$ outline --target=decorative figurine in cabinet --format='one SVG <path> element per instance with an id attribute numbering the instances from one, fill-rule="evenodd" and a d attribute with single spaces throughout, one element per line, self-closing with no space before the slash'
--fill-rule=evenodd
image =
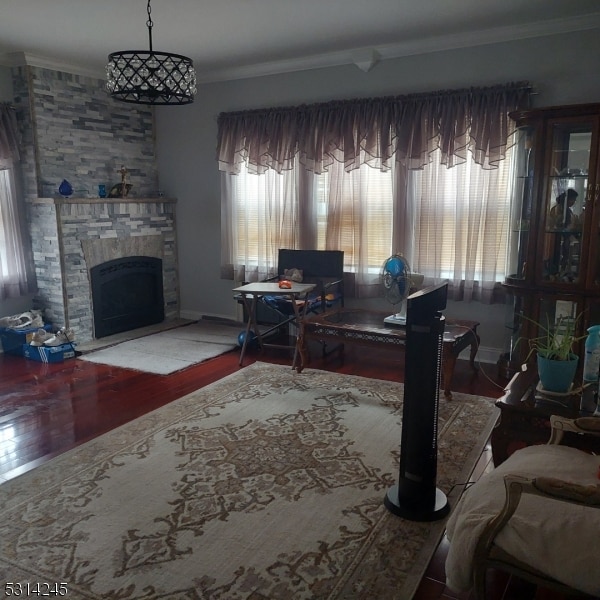
<path id="1" fill-rule="evenodd" d="M 518 111 L 510 115 L 517 127 L 515 143 L 515 172 L 509 244 L 509 272 L 504 284 L 507 294 L 506 341 L 502 363 L 507 374 L 516 372 L 527 354 L 527 345 L 516 340 L 538 336 L 534 321 L 548 324 L 551 329 L 560 317 L 577 318 L 580 335 L 591 325 L 600 323 L 600 267 L 599 252 L 600 222 L 599 191 L 600 103 Z M 582 356 L 583 343 L 575 350 Z"/>

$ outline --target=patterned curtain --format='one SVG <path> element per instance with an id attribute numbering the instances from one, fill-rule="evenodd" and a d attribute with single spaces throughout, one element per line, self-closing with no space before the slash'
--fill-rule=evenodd
<path id="1" fill-rule="evenodd" d="M 277 248 L 344 249 L 346 267 L 355 274 L 356 293 L 360 298 L 380 294 L 379 269 L 383 257 L 399 251 L 407 256 L 412 267 L 425 275 L 427 284 L 449 279 L 453 299 L 490 301 L 504 267 L 503 256 L 506 248 L 505 221 L 510 199 L 506 192 L 512 131 L 514 127 L 508 113 L 527 106 L 531 90 L 526 82 L 498 86 L 403 96 L 339 101 L 294 107 L 223 113 L 219 116 L 217 157 L 222 179 L 221 259 L 222 277 L 254 281 L 270 273 L 276 263 Z M 323 226 L 316 217 L 318 209 L 325 220 L 325 240 L 319 239 Z M 316 190 L 325 195 L 317 202 Z"/>
<path id="2" fill-rule="evenodd" d="M 292 107 L 225 113 L 219 115 L 217 157 L 220 170 L 232 174 L 238 173 L 242 162 L 246 163 L 249 173 L 262 173 L 271 168 L 279 173 L 292 169 L 296 155 L 304 167 L 316 173 L 327 171 L 334 161 L 342 162 L 347 172 L 366 164 L 387 171 L 393 159 L 409 169 L 421 169 L 429 162 L 434 151 L 440 149 L 442 164 L 450 167 L 465 161 L 470 151 L 476 163 L 485 168 L 494 168 L 505 156 L 510 128 L 508 112 L 527 106 L 531 89 L 525 81 L 506 85 L 400 96 L 337 101 Z"/>
<path id="3" fill-rule="evenodd" d="M 15 109 L 3 103 L 0 107 L 0 299 L 20 297 L 34 290 L 34 274 L 31 256 L 31 247 L 26 226 L 24 201 L 20 187 L 20 166 L 19 139 Z"/>

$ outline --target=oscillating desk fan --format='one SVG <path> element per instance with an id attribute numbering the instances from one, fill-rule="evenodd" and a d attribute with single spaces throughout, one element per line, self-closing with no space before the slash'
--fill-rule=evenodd
<path id="1" fill-rule="evenodd" d="M 400 309 L 398 312 L 385 318 L 384 321 L 387 324 L 404 326 L 406 323 L 406 318 L 405 301 L 410 292 L 412 281 L 412 277 L 410 267 L 405 258 L 400 254 L 394 254 L 385 260 L 381 270 L 381 275 L 385 298 L 393 305 L 401 304 Z"/>

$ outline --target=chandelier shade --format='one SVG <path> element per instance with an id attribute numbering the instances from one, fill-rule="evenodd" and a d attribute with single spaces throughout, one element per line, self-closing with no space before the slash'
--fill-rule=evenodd
<path id="1" fill-rule="evenodd" d="M 129 50 L 116 52 L 109 54 L 106 69 L 106 89 L 113 98 L 129 103 L 151 105 L 179 105 L 192 103 L 197 90 L 196 83 L 196 76 L 192 60 L 184 55 L 152 51 L 152 26 L 150 0 L 148 0 L 147 10 L 148 14 L 149 50 Z"/>

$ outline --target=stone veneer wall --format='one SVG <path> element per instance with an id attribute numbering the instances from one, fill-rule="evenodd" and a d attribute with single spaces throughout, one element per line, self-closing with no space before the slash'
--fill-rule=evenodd
<path id="1" fill-rule="evenodd" d="M 156 197 L 158 188 L 158 177 L 155 157 L 154 120 L 151 108 L 115 101 L 107 95 L 103 80 L 30 66 L 12 68 L 13 78 L 14 100 L 22 136 L 24 181 L 26 198 L 50 197 L 58 194 L 58 187 L 63 179 L 69 180 L 78 197 L 97 197 L 98 184 L 104 184 L 108 187 L 122 180 L 117 172 L 123 164 L 129 171 L 129 181 L 133 186 L 130 195 L 140 197 Z"/>
<path id="2" fill-rule="evenodd" d="M 70 199 L 46 199 L 40 198 L 31 203 L 31 227 L 33 235 L 33 250 L 37 268 L 39 306 L 44 309 L 45 319 L 57 326 L 66 325 L 74 329 L 78 341 L 87 341 L 94 338 L 92 297 L 90 283 L 90 268 L 105 261 L 132 255 L 153 256 L 163 259 L 163 288 L 166 318 L 178 317 L 179 309 L 175 209 L 175 201 L 171 199 L 140 199 L 135 201 Z"/>
<path id="3" fill-rule="evenodd" d="M 175 201 L 158 197 L 158 175 L 155 157 L 154 116 L 151 108 L 114 101 L 106 92 L 103 80 L 27 65 L 12 68 L 14 97 L 22 140 L 23 185 L 27 204 L 38 289 L 34 307 L 45 310 L 45 319 L 57 327 L 66 325 L 74 328 L 78 340 L 85 341 L 93 338 L 93 318 L 89 271 L 95 258 L 106 253 L 113 258 L 127 256 L 127 252 L 162 258 L 166 317 L 179 316 L 179 301 L 175 219 Z M 128 182 L 134 186 L 126 199 L 98 199 L 98 184 L 105 184 L 107 189 L 122 180 L 118 171 L 123 164 L 129 171 Z M 75 191 L 72 198 L 64 199 L 58 196 L 58 187 L 63 179 L 68 179 Z"/>

